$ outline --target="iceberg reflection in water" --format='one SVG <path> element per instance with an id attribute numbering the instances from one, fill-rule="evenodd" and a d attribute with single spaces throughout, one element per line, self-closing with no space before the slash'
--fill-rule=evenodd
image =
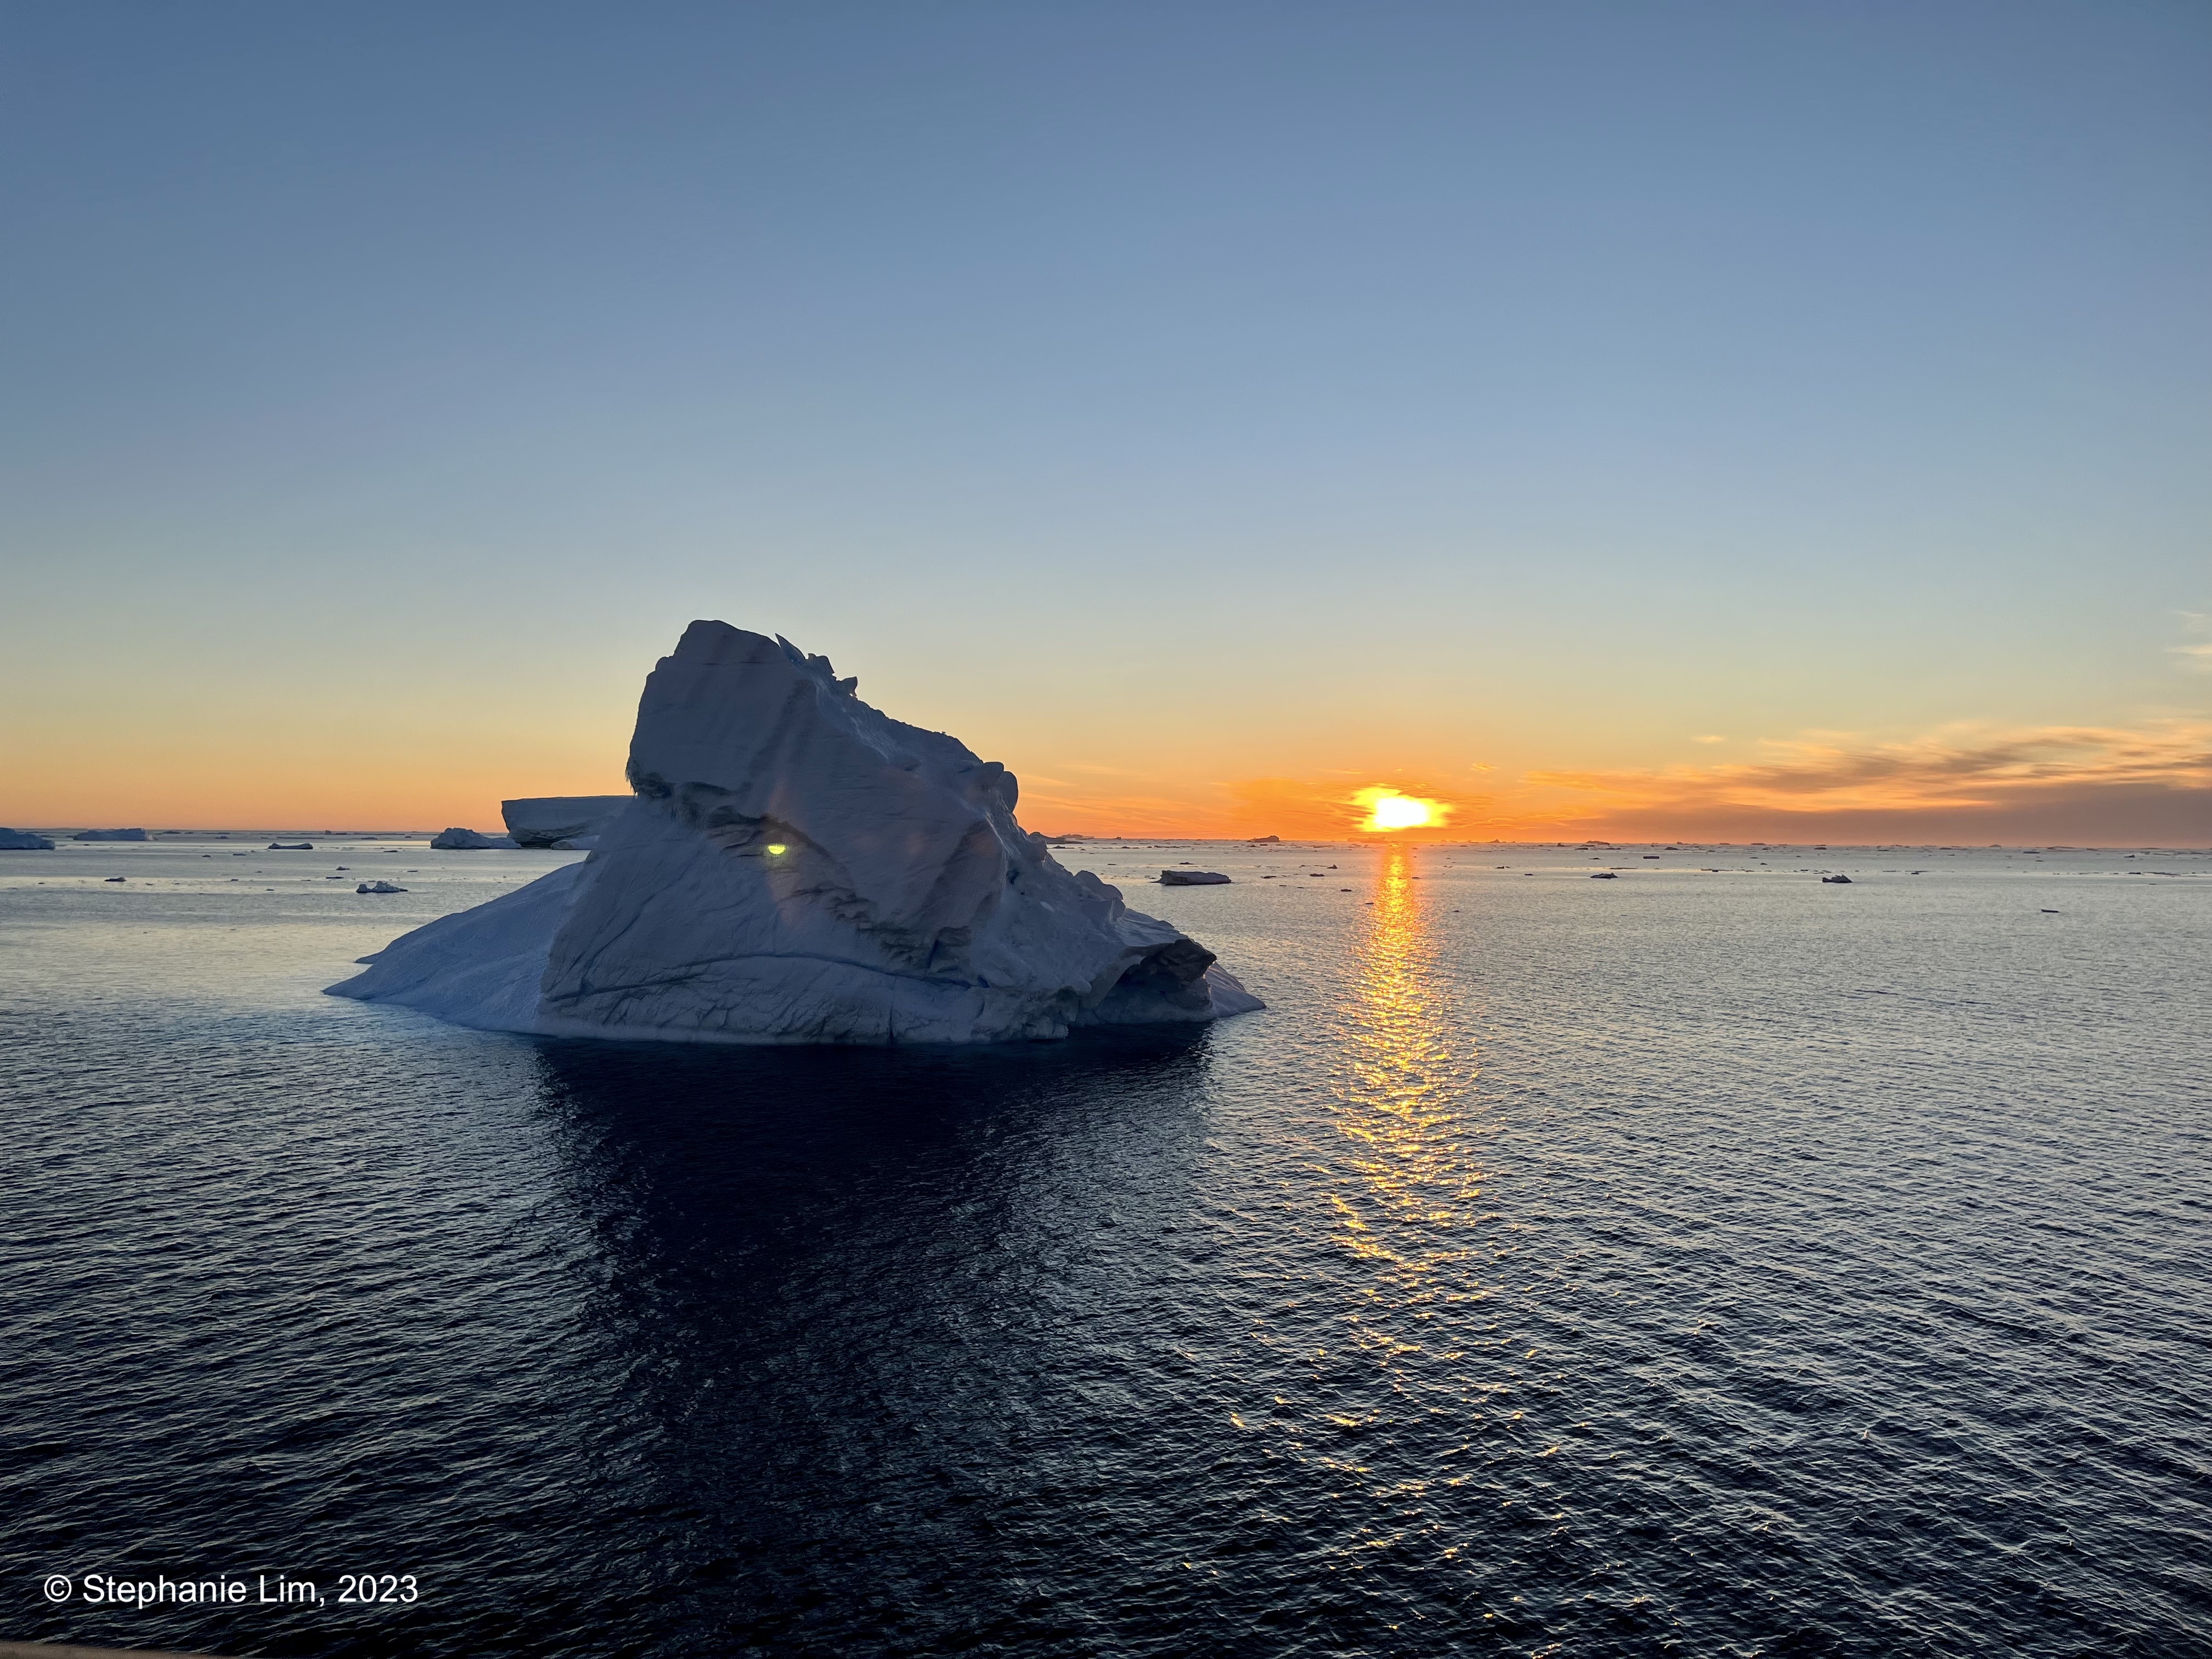
<path id="1" fill-rule="evenodd" d="M 387 859 L 409 890 L 370 906 L 307 856 L 248 890 L 185 846 L 57 850 L 0 874 L 0 1078 L 13 1139 L 0 1175 L 0 1550 L 38 1573 L 416 1572 L 432 1593 L 411 1607 L 287 1611 L 18 1606 L 22 1636 L 218 1653 L 423 1654 L 1446 1652 L 1459 1650 L 1894 1654 L 2187 1652 L 2202 1613 L 2187 1578 L 2208 1515 L 2192 1462 L 2203 1438 L 2200 1133 L 2212 973 L 2212 884 L 1916 857 L 1917 879 L 1641 872 L 1592 884 L 1584 858 L 1405 848 L 1327 853 L 1335 880 L 1261 880 L 1308 867 L 1297 848 L 1185 848 L 1238 879 L 1152 894 L 1169 921 L 1248 965 L 1271 1011 L 1206 1026 L 1079 1030 L 1063 1043 L 879 1051 L 586 1042 L 470 1030 L 317 991 L 381 939 L 541 875 L 558 854 L 498 850 Z M 1108 881 L 1160 868 L 1161 848 L 1067 849 Z"/>

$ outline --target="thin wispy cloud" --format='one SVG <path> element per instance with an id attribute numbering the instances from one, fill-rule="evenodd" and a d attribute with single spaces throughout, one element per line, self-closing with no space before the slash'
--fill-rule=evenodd
<path id="1" fill-rule="evenodd" d="M 1960 826 L 2047 836 L 2212 840 L 2212 720 L 2169 719 L 2132 727 L 2076 726 L 2006 728 L 1963 723 L 1905 741 L 1870 742 L 1830 732 L 1761 742 L 1766 757 L 1756 762 L 1635 770 L 1552 770 L 1530 773 L 1528 786 L 1565 795 L 1562 822 L 1662 825 L 1712 836 L 1748 827 L 1785 838 L 1793 827 L 1812 835 L 1844 834 L 1854 824 L 1888 836 L 1966 833 Z"/>
<path id="2" fill-rule="evenodd" d="M 2203 612 L 2179 611 L 2185 630 L 2207 635 L 2203 639 L 2166 647 L 2168 653 L 2180 659 L 2178 665 L 2185 672 L 2212 673 L 2212 618 Z"/>
<path id="3" fill-rule="evenodd" d="M 1995 732 L 1969 726 L 1954 726 L 1915 740 L 1852 747 L 1831 735 L 1765 743 L 1775 758 L 1758 763 L 1634 771 L 1545 771 L 1528 774 L 1529 784 L 1644 799 L 1719 799 L 1789 809 L 1991 805 L 2027 793 L 2126 784 L 2188 788 L 2212 787 L 2212 720 L 2170 720 L 2136 729 L 2086 726 L 2056 726 Z"/>

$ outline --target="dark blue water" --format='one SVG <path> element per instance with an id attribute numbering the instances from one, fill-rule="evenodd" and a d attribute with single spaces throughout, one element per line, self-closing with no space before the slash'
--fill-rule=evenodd
<path id="1" fill-rule="evenodd" d="M 1143 894 L 1220 951 L 1273 1006 L 1227 1025 L 974 1053 L 757 1050 L 558 1042 L 473 1033 L 314 994 L 391 933 L 545 868 L 548 854 L 201 854 L 164 846 L 61 853 L 0 868 L 0 1636 L 266 1654 L 2185 1655 L 2212 1652 L 2211 1249 L 2212 860 L 2036 860 L 1810 853 L 1721 876 L 1679 854 L 1594 884 L 1587 854 L 1238 854 L 1237 885 Z M 89 1607 L 88 1576 L 313 1580 L 321 1605 Z M 333 861 L 412 872 L 386 908 L 322 878 Z M 339 1605 L 342 1573 L 416 1574 L 412 1605 Z M 1815 858 L 1857 873 L 1847 889 L 1796 872 Z"/>

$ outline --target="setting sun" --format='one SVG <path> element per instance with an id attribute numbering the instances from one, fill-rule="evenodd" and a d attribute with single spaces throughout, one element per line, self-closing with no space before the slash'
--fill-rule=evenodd
<path id="1" fill-rule="evenodd" d="M 1404 794 L 1395 789 L 1377 787 L 1361 790 L 1352 798 L 1355 803 L 1368 809 L 1368 817 L 1358 827 L 1364 831 L 1389 831 L 1441 825 L 1452 809 L 1446 802 Z"/>

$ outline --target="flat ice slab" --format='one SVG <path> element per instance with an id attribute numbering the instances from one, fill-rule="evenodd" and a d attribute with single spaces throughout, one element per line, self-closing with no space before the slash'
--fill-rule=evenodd
<path id="1" fill-rule="evenodd" d="M 578 843 L 596 836 L 601 826 L 630 803 L 629 794 L 607 796 L 529 798 L 502 801 L 501 811 L 507 830 L 518 845 L 527 847 L 555 847 L 563 842 Z"/>

